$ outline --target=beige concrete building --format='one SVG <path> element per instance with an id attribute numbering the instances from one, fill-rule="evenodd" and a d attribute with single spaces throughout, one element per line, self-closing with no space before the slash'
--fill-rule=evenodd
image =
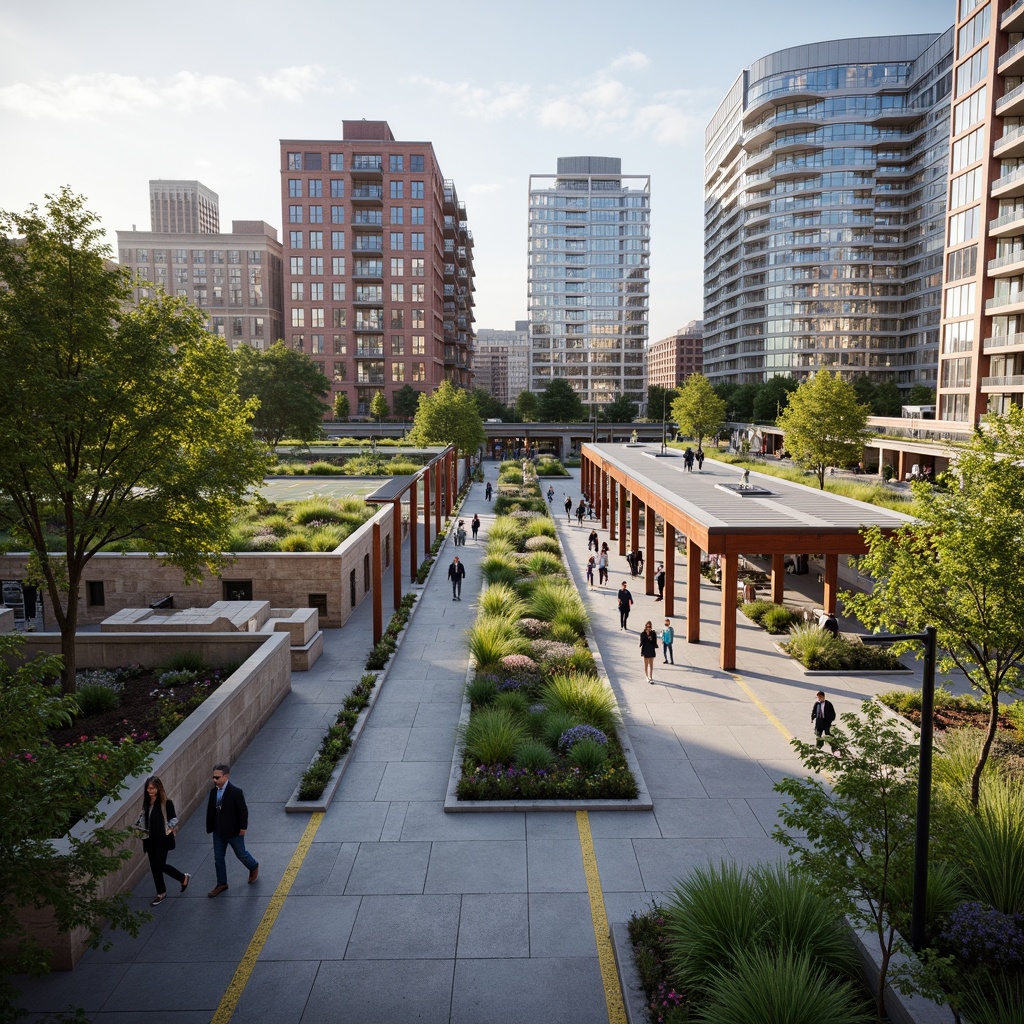
<path id="1" fill-rule="evenodd" d="M 197 180 L 150 180 L 151 231 L 185 234 L 219 234 L 219 199 L 217 194 Z"/>
<path id="2" fill-rule="evenodd" d="M 528 359 L 529 347 L 528 321 L 515 321 L 514 331 L 481 328 L 477 332 L 473 363 L 474 374 L 473 386 L 482 388 L 504 405 L 513 405 L 521 392 L 529 389 Z"/>

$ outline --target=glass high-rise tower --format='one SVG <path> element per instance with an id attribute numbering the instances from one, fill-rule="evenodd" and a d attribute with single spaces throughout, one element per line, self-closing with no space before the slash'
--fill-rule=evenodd
<path id="1" fill-rule="evenodd" d="M 586 404 L 605 404 L 622 393 L 639 403 L 644 395 L 644 362 L 648 331 L 650 237 L 650 176 L 622 174 L 620 158 L 586 156 L 557 158 L 557 174 L 531 174 L 529 185 L 529 260 L 528 265 L 529 389 L 542 392 L 553 379 L 566 379 Z"/>

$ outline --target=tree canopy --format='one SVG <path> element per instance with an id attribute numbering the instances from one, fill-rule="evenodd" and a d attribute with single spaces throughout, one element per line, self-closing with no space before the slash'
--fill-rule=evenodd
<path id="1" fill-rule="evenodd" d="M 791 377 L 776 375 L 757 388 L 752 405 L 752 412 L 751 421 L 775 423 L 782 411 L 787 407 L 790 397 L 796 390 L 798 385 Z"/>
<path id="2" fill-rule="evenodd" d="M 680 434 L 694 438 L 699 446 L 704 437 L 714 436 L 725 422 L 726 403 L 716 394 L 708 379 L 701 374 L 693 374 L 688 377 L 671 409 L 672 419 L 678 424 Z"/>
<path id="3" fill-rule="evenodd" d="M 378 390 L 374 395 L 370 404 L 370 411 L 371 415 L 381 421 L 389 414 L 389 409 L 387 401 L 382 391 Z"/>
<path id="4" fill-rule="evenodd" d="M 491 419 L 499 419 L 506 422 L 514 422 L 517 418 L 514 410 L 504 405 L 484 388 L 479 386 L 474 388 L 471 393 L 474 402 L 480 415 L 484 420 Z"/>
<path id="5" fill-rule="evenodd" d="M 59 658 L 40 658 L 11 670 L 4 658 L 20 660 L 23 637 L 13 634 L 0 635 L 0 1021 L 13 1020 L 16 992 L 9 979 L 16 973 L 42 974 L 49 970 L 49 953 L 23 929 L 18 909 L 52 907 L 58 930 L 64 933 L 80 927 L 87 929 L 90 945 L 101 945 L 103 921 L 136 935 L 146 916 L 131 909 L 128 892 L 105 898 L 98 893 L 98 882 L 132 855 L 125 845 L 126 834 L 100 828 L 89 838 L 69 837 L 61 849 L 52 840 L 63 836 L 77 819 L 98 824 L 103 818 L 95 809 L 100 800 L 123 790 L 122 780 L 146 769 L 156 743 L 83 739 L 66 746 L 53 746 L 46 735 L 49 727 L 70 724 L 78 710 L 76 701 L 39 684 L 42 679 L 54 679 L 60 672 Z"/>
<path id="6" fill-rule="evenodd" d="M 554 378 L 539 396 L 539 415 L 542 422 L 583 422 L 587 417 L 586 409 L 579 395 L 564 378 Z"/>
<path id="7" fill-rule="evenodd" d="M 333 411 L 334 419 L 341 422 L 346 422 L 350 414 L 350 401 L 347 394 L 343 392 L 339 392 L 334 396 Z"/>
<path id="8" fill-rule="evenodd" d="M 867 531 L 869 550 L 860 567 L 877 581 L 869 594 L 844 594 L 845 609 L 873 630 L 921 632 L 928 624 L 936 627 L 940 671 L 960 668 L 973 687 L 985 695 L 989 705 L 989 727 L 971 779 L 971 802 L 977 807 L 982 774 L 997 730 L 1000 693 L 1017 691 L 1021 683 L 1021 661 L 1024 657 L 1024 545 L 1024 502 L 1024 410 L 1013 405 L 1004 417 L 986 417 L 985 429 L 976 431 L 971 444 L 959 453 L 948 489 L 938 491 L 925 482 L 914 485 L 913 522 L 888 538 L 877 530 Z"/>
<path id="9" fill-rule="evenodd" d="M 540 403 L 538 398 L 534 393 L 524 389 L 517 397 L 515 405 L 516 412 L 522 422 L 529 422 L 538 420 L 540 412 Z"/>
<path id="10" fill-rule="evenodd" d="M 449 380 L 444 380 L 432 394 L 421 396 L 409 438 L 411 443 L 420 445 L 439 444 L 454 444 L 461 455 L 470 455 L 486 442 L 486 432 L 481 418 L 469 392 L 455 387 Z"/>
<path id="11" fill-rule="evenodd" d="M 243 400 L 257 399 L 259 405 L 252 417 L 252 426 L 257 437 L 274 447 L 287 437 L 306 442 L 321 438 L 323 415 L 331 409 L 322 399 L 331 392 L 330 385 L 325 376 L 307 354 L 289 349 L 280 339 L 264 353 L 246 345 L 240 346 L 234 354 L 238 367 L 238 390 Z"/>
<path id="12" fill-rule="evenodd" d="M 421 392 L 417 391 L 408 383 L 394 393 L 392 403 L 395 416 L 399 417 L 404 420 L 414 418 L 416 413 Z"/>
<path id="13" fill-rule="evenodd" d="M 785 447 L 799 464 L 816 472 L 820 488 L 824 489 L 825 473 L 828 467 L 855 464 L 862 458 L 869 408 L 858 401 L 855 389 L 837 373 L 833 375 L 828 370 L 820 370 L 803 382 L 790 398 L 788 406 L 779 418 L 777 425 L 785 431 Z"/>
<path id="14" fill-rule="evenodd" d="M 205 330 L 203 313 L 180 299 L 160 295 L 131 307 L 131 283 L 126 270 L 112 265 L 95 216 L 84 209 L 84 200 L 65 189 L 23 214 L 0 213 L 0 277 L 8 286 L 0 294 L 0 490 L 0 525 L 32 553 L 36 580 L 45 591 L 62 637 L 63 681 L 66 692 L 74 689 L 75 635 L 83 570 L 91 558 L 105 546 L 129 540 L 179 566 L 189 579 L 221 563 L 234 513 L 266 469 L 266 452 L 248 425 L 256 406 L 238 396 L 236 364 L 223 341 Z"/>
<path id="15" fill-rule="evenodd" d="M 636 401 L 628 395 L 620 394 L 613 401 L 603 406 L 601 410 L 602 416 L 607 422 L 616 423 L 631 423 L 636 419 L 639 407 Z"/>
<path id="16" fill-rule="evenodd" d="M 647 420 L 659 422 L 663 419 L 667 420 L 671 419 L 671 406 L 679 395 L 679 391 L 674 388 L 664 388 L 658 385 L 649 385 L 647 399 Z"/>

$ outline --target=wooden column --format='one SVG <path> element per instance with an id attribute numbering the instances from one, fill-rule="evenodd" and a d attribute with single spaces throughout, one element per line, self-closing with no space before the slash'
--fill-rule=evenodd
<path id="1" fill-rule="evenodd" d="M 650 505 L 646 505 L 644 517 L 645 525 L 645 587 L 647 595 L 653 595 L 655 591 L 655 550 L 656 514 Z"/>
<path id="2" fill-rule="evenodd" d="M 619 554 L 624 556 L 626 554 L 627 536 L 626 513 L 627 501 L 627 491 L 624 484 L 617 484 L 617 493 L 620 523 L 619 538 Z"/>
<path id="3" fill-rule="evenodd" d="M 675 527 L 665 520 L 664 525 L 665 559 L 665 569 L 666 573 L 664 607 L 664 613 L 668 617 L 675 615 L 674 602 L 675 568 L 676 540 Z"/>
<path id="4" fill-rule="evenodd" d="M 609 540 L 616 540 L 616 515 L 617 509 L 616 505 L 617 489 L 617 485 L 614 480 L 609 477 L 609 494 L 608 498 L 609 518 Z"/>
<path id="5" fill-rule="evenodd" d="M 431 546 L 431 501 L 432 469 L 428 464 L 423 475 L 424 490 L 423 499 L 424 522 L 423 526 L 424 548 L 423 556 L 424 560 L 429 557 Z"/>
<path id="6" fill-rule="evenodd" d="M 440 535 L 441 531 L 442 505 L 442 484 L 445 467 L 443 459 L 439 459 L 435 465 L 433 477 L 434 487 L 434 531 L 435 535 Z"/>
<path id="7" fill-rule="evenodd" d="M 418 494 L 419 480 L 415 478 L 409 490 L 410 502 L 410 581 L 414 583 L 419 566 L 418 551 L 418 533 L 419 529 Z"/>
<path id="8" fill-rule="evenodd" d="M 381 546 L 381 533 L 379 521 L 375 521 L 372 526 L 371 579 L 371 594 L 373 617 L 373 640 L 374 646 L 381 640 L 383 633 L 382 608 L 382 569 Z"/>
<path id="9" fill-rule="evenodd" d="M 773 554 L 771 566 L 771 601 L 780 605 L 784 600 L 785 566 L 785 554 Z"/>
<path id="10" fill-rule="evenodd" d="M 826 612 L 835 614 L 837 603 L 838 581 L 838 554 L 825 554 L 824 559 L 824 583 L 823 606 Z"/>
<path id="11" fill-rule="evenodd" d="M 629 551 L 635 551 L 639 549 L 639 532 L 640 510 L 641 502 L 637 499 L 636 495 L 631 494 L 629 497 L 630 511 L 630 524 Z"/>
<path id="12" fill-rule="evenodd" d="M 608 475 L 603 468 L 598 470 L 599 478 L 599 487 L 600 503 L 599 512 L 602 529 L 607 529 L 609 522 L 609 507 L 610 503 L 608 489 Z"/>
<path id="13" fill-rule="evenodd" d="M 736 666 L 736 655 L 737 611 L 738 555 L 730 553 L 721 555 L 720 560 L 721 569 L 720 634 L 721 638 L 720 653 L 720 667 L 724 670 L 733 670 Z"/>
<path id="14" fill-rule="evenodd" d="M 393 511 L 392 520 L 392 539 L 391 546 L 392 552 L 393 600 L 395 611 L 400 607 L 402 599 L 401 551 L 402 547 L 402 501 L 400 495 L 392 504 Z"/>
<path id="15" fill-rule="evenodd" d="M 687 602 L 686 621 L 687 643 L 700 643 L 701 589 L 701 573 L 700 569 L 701 555 L 701 550 L 695 541 L 687 536 L 686 543 L 687 581 Z"/>

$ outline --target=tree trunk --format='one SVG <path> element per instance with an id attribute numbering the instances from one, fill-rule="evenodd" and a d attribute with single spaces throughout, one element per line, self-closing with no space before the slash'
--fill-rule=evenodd
<path id="1" fill-rule="evenodd" d="M 971 792 L 970 796 L 972 807 L 976 809 L 979 803 L 980 795 L 980 780 L 989 756 L 998 726 L 999 706 L 999 688 L 996 684 L 991 689 L 989 722 L 985 740 L 982 747 L 971 778 Z"/>

